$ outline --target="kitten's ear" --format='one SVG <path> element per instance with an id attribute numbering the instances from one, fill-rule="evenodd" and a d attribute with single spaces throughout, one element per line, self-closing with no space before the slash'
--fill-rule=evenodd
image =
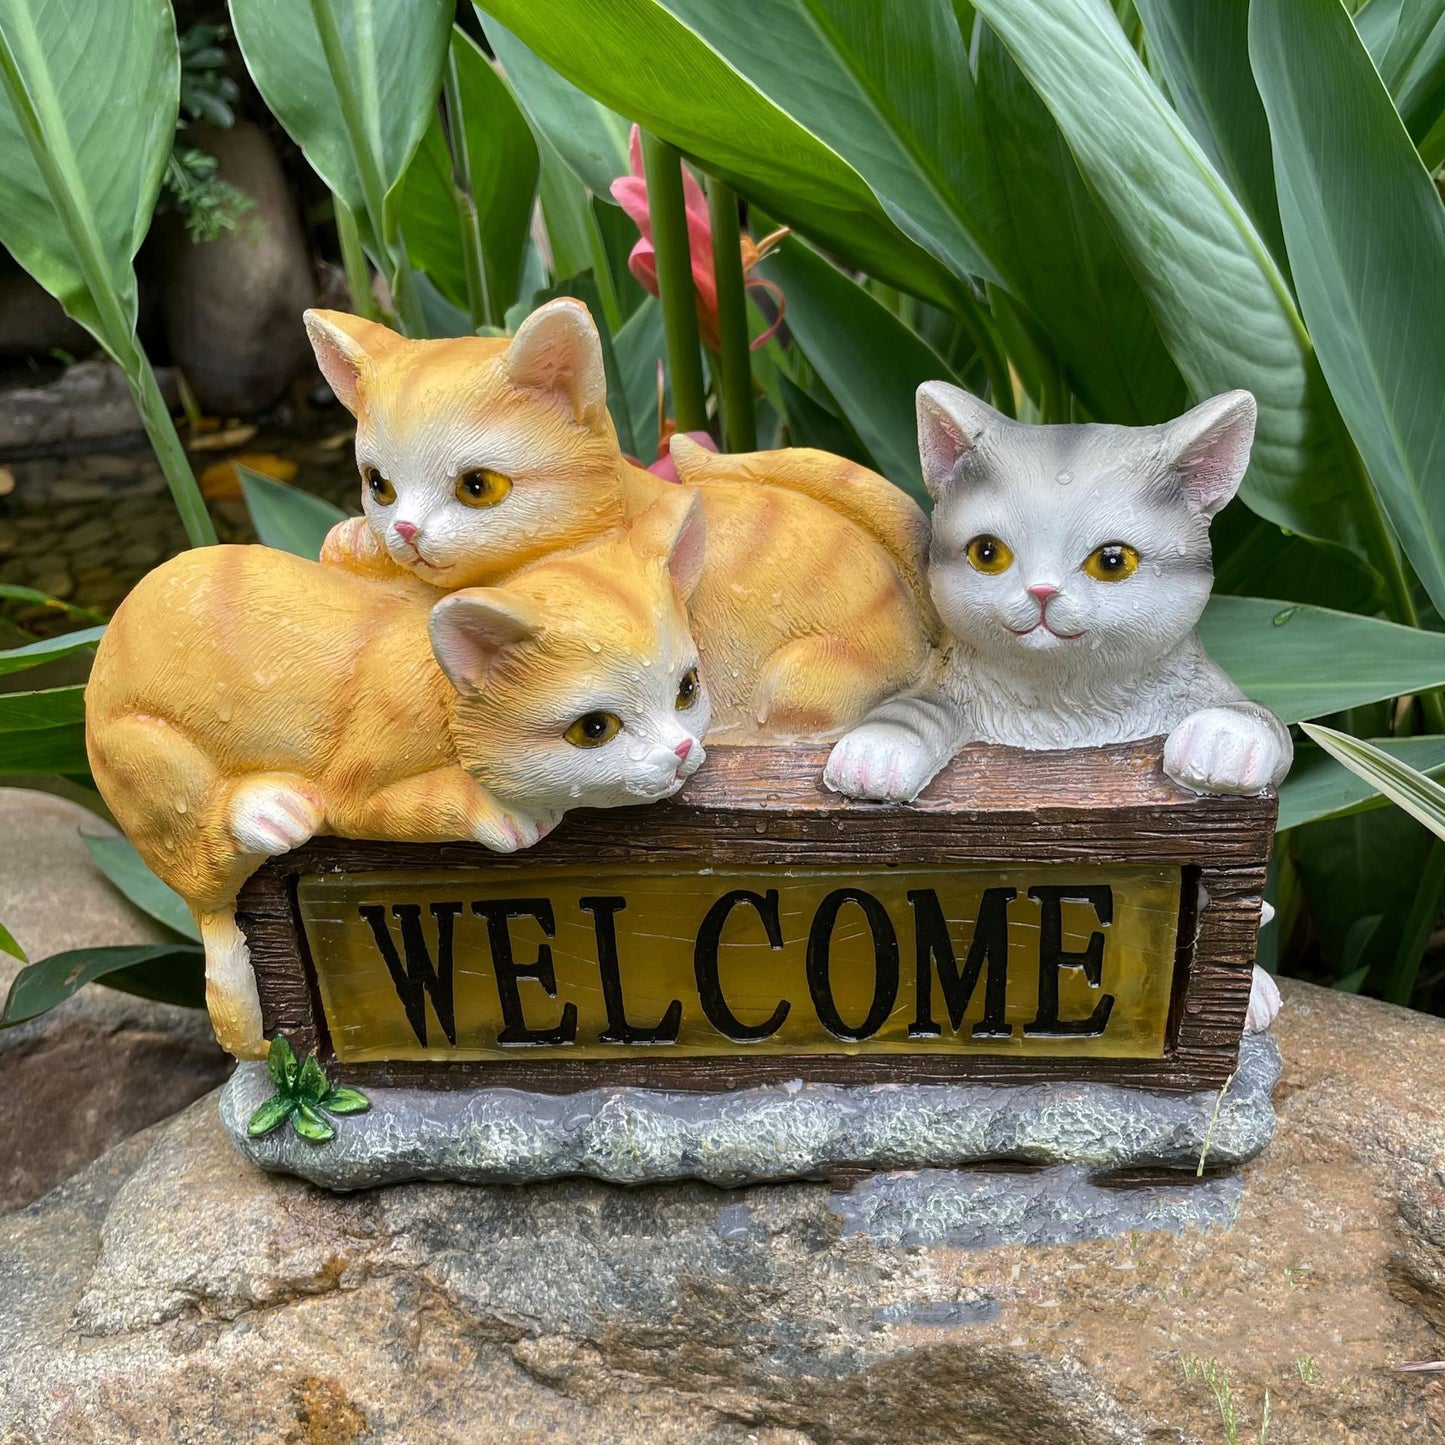
<path id="1" fill-rule="evenodd" d="M 594 323 L 586 307 L 575 299 L 563 297 L 546 303 L 523 320 L 504 356 L 507 371 L 515 385 L 552 392 L 566 401 L 576 422 L 590 425 L 606 408 L 606 379 L 600 340 Z"/>
<path id="2" fill-rule="evenodd" d="M 932 381 L 920 385 L 916 395 L 919 449 L 924 480 L 931 496 L 939 500 L 955 478 L 960 462 L 972 451 L 985 428 L 1008 421 L 1001 414 L 973 395 L 946 382 Z"/>
<path id="3" fill-rule="evenodd" d="M 310 309 L 302 317 L 320 370 L 338 399 L 354 416 L 358 412 L 365 366 L 403 338 L 383 325 L 344 312 Z"/>
<path id="4" fill-rule="evenodd" d="M 630 528 L 629 539 L 634 549 L 640 556 L 664 558 L 679 595 L 685 600 L 691 596 L 700 581 L 705 561 L 705 522 L 700 493 L 679 487 L 656 501 Z"/>
<path id="5" fill-rule="evenodd" d="M 1251 393 L 1237 389 L 1209 399 L 1165 426 L 1167 452 L 1191 509 L 1210 519 L 1235 495 L 1247 469 L 1256 421 L 1257 405 Z"/>
<path id="6" fill-rule="evenodd" d="M 537 636 L 541 629 L 541 616 L 533 604 L 500 588 L 469 588 L 447 595 L 432 608 L 428 624 L 432 649 L 445 674 L 459 693 L 474 693 L 484 689 L 489 676 L 509 650 Z"/>

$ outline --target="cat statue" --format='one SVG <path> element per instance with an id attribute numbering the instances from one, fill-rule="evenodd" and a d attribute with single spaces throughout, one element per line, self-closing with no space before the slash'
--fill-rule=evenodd
<path id="1" fill-rule="evenodd" d="M 344 313 L 310 310 L 304 317 L 320 368 L 339 400 L 354 414 L 364 515 L 334 528 L 322 555 L 323 563 L 371 575 L 410 574 L 441 590 L 504 581 L 517 567 L 619 530 L 676 486 L 624 458 L 608 413 L 602 347 L 592 319 L 581 302 L 561 297 L 525 318 L 513 337 L 408 340 L 378 324 Z M 941 633 L 928 599 L 925 575 L 928 523 L 921 509 L 892 483 L 843 458 L 804 448 L 720 457 L 676 436 L 670 445 L 681 481 L 701 494 L 708 538 L 704 567 L 688 609 L 712 697 L 714 739 L 730 741 L 808 737 L 831 740 L 920 675 Z"/>
<path id="2" fill-rule="evenodd" d="M 825 785 L 850 797 L 911 802 L 963 743 L 981 741 L 1037 750 L 1093 746 L 1164 735 L 1163 768 L 1176 782 L 1201 793 L 1255 794 L 1281 782 L 1293 760 L 1289 732 L 1269 711 L 1249 701 L 1206 653 L 1194 629 L 1212 590 L 1209 520 L 1235 495 L 1248 463 L 1256 417 L 1255 399 L 1244 390 L 1222 394 L 1161 426 L 1017 424 L 954 385 L 931 381 L 918 389 L 919 441 L 926 483 L 934 499 L 929 577 L 934 605 L 953 640 L 935 678 L 884 703 L 834 746 L 825 770 Z M 1249 1027 L 1266 1028 L 1280 1005 L 1272 978 L 1256 968 Z"/>
<path id="3" fill-rule="evenodd" d="M 442 596 L 407 579 L 384 584 L 261 546 L 191 549 L 147 575 L 121 604 L 101 641 L 86 692 L 87 750 L 101 795 L 148 865 L 190 904 L 206 953 L 207 1001 L 218 1041 L 239 1058 L 265 1054 L 257 986 L 233 911 L 239 887 L 263 860 L 323 834 L 401 842 L 473 840 L 505 853 L 536 843 L 570 807 L 632 805 L 670 797 L 702 762 L 710 709 L 684 607 L 703 567 L 703 523 L 696 500 L 680 496 L 642 516 L 629 532 L 518 572 L 505 587 L 464 589 Z"/>

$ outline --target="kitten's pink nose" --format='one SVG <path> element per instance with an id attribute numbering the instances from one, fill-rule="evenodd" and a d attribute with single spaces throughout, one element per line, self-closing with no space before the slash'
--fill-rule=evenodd
<path id="1" fill-rule="evenodd" d="M 685 760 L 689 755 L 693 745 L 693 740 L 689 738 L 682 741 L 674 748 L 675 755 L 681 760 Z"/>
<path id="2" fill-rule="evenodd" d="M 395 521 L 393 525 L 396 532 L 403 540 L 409 543 L 413 541 L 420 529 L 416 524 L 405 521 Z"/>
<path id="3" fill-rule="evenodd" d="M 1042 604 L 1046 602 L 1060 590 L 1055 585 L 1046 583 L 1039 583 L 1030 586 L 1025 590 Z"/>

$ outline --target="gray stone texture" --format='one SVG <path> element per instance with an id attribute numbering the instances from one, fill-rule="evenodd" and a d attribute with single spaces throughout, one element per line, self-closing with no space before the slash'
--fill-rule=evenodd
<path id="1" fill-rule="evenodd" d="M 474 1442 L 700 1442 L 704 1445 L 973 1445 L 1214 1445 L 1227 1437 L 1212 1389 L 1182 1364 L 1207 1359 L 1230 1389 L 1240 1441 L 1259 1441 L 1266 1390 L 1270 1401 L 1269 1445 L 1397 1445 L 1443 1438 L 1445 1391 L 1438 1375 L 1392 1368 L 1442 1358 L 1445 1285 L 1445 1022 L 1365 1000 L 1293 984 L 1275 1031 L 1287 1064 L 1275 1097 L 1281 1124 L 1270 1148 L 1238 1169 L 1232 1228 L 1143 1229 L 1072 1244 L 1020 1244 L 980 1231 L 974 1181 L 992 1178 L 1089 1204 L 1057 1166 L 1005 1177 L 968 1170 L 879 1175 L 841 1190 L 815 1181 L 724 1190 L 694 1181 L 626 1188 L 582 1178 L 525 1186 L 414 1183 L 338 1196 L 246 1164 L 229 1144 L 212 1098 L 125 1142 L 34 1206 L 0 1220 L 0 1440 L 7 1445 L 253 1445 L 470 1445 Z"/>
<path id="2" fill-rule="evenodd" d="M 1271 1140 L 1275 1121 L 1269 1098 L 1280 1071 L 1279 1049 L 1268 1034 L 1245 1038 L 1238 1071 L 1227 1092 L 1172 1096 L 1102 1084 L 846 1086 L 798 1083 L 711 1094 L 624 1088 L 544 1096 L 502 1088 L 370 1090 L 371 1111 L 336 1119 L 337 1136 L 325 1144 L 308 1143 L 286 1125 L 254 1140 L 245 1131 L 253 1110 L 273 1092 L 264 1063 L 241 1064 L 221 1097 L 222 1120 L 238 1148 L 255 1162 L 339 1190 L 425 1178 L 481 1183 L 526 1182 L 579 1174 L 624 1184 L 692 1177 L 721 1185 L 820 1177 L 851 1167 L 912 1169 L 998 1159 L 1083 1165 L 1095 1172 L 1132 1168 L 1196 1169 L 1208 1139 L 1208 1164 L 1220 1168 L 1254 1157 Z"/>

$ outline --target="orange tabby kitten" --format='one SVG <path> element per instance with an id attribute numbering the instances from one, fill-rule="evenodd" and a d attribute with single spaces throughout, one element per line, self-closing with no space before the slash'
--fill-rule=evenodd
<path id="1" fill-rule="evenodd" d="M 382 584 L 261 546 L 191 549 L 146 576 L 121 605 L 102 639 L 86 693 L 87 747 L 94 776 L 106 802 L 149 866 L 191 905 L 205 944 L 208 1006 L 220 1044 L 240 1057 L 263 1055 L 262 1021 L 247 949 L 233 917 L 238 888 L 263 860 L 322 834 L 411 842 L 470 839 L 504 852 L 531 845 L 574 806 L 621 806 L 671 796 L 701 763 L 709 710 L 683 605 L 702 568 L 701 510 L 680 497 L 649 512 L 627 534 L 517 572 L 505 588 L 468 588 L 442 597 L 406 579 Z"/>
<path id="2" fill-rule="evenodd" d="M 306 321 L 321 369 L 339 398 L 355 415 L 365 515 L 333 530 L 322 561 L 383 576 L 402 570 L 440 589 L 500 581 L 521 565 L 621 529 L 675 486 L 623 458 L 608 412 L 600 341 L 585 306 L 564 297 L 540 307 L 507 339 L 406 340 L 382 326 L 343 313 L 308 311 Z M 806 449 L 718 457 L 676 437 L 672 449 L 682 481 L 701 495 L 709 538 L 703 575 L 688 609 L 713 696 L 715 738 L 834 737 L 863 718 L 877 702 L 915 683 L 929 660 L 938 627 L 923 580 L 928 521 L 911 499 L 883 478 L 842 458 Z"/>

